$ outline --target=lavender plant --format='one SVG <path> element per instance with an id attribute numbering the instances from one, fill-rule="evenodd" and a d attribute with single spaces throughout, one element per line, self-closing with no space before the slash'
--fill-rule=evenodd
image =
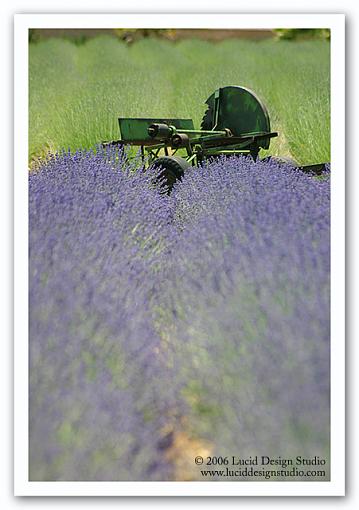
<path id="1" fill-rule="evenodd" d="M 319 456 L 325 460 L 329 476 L 329 273 L 329 215 L 330 187 L 328 178 L 319 181 L 287 166 L 235 158 L 228 160 L 223 159 L 188 173 L 183 182 L 172 192 L 175 205 L 174 233 L 166 257 L 172 286 L 163 290 L 172 312 L 170 321 L 177 360 L 188 386 L 182 393 L 192 407 L 190 422 L 193 434 L 208 439 L 216 455 L 237 455 L 243 458 L 265 455 L 287 458 Z"/>
<path id="2" fill-rule="evenodd" d="M 140 172 L 136 174 L 124 166 L 121 156 L 114 153 L 76 153 L 56 156 L 37 173 L 30 176 L 30 480 L 131 480 L 166 479 L 171 477 L 171 469 L 161 450 L 161 445 L 166 438 L 169 421 L 175 412 L 175 385 L 163 385 L 171 376 L 161 349 L 161 338 L 155 328 L 151 303 L 161 241 L 168 225 L 169 211 L 166 199 L 154 190 L 148 177 Z"/>
<path id="3" fill-rule="evenodd" d="M 189 171 L 168 197 L 153 186 L 153 176 L 131 167 L 118 151 L 59 153 L 30 178 L 30 480 L 171 480 L 179 477 L 171 450 L 176 447 L 176 433 L 204 441 L 214 455 L 322 456 L 329 463 L 329 178 L 318 180 L 272 161 L 255 163 L 247 158 L 220 159 Z"/>

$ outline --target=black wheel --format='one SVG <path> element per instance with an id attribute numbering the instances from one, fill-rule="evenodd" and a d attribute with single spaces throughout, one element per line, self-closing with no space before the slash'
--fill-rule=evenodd
<path id="1" fill-rule="evenodd" d="M 161 168 L 162 170 L 157 178 L 161 179 L 165 178 L 163 185 L 169 193 L 171 191 L 175 182 L 182 179 L 184 172 L 190 165 L 186 160 L 180 157 L 176 156 L 166 156 L 158 158 L 151 166 L 151 169 L 156 169 Z"/>

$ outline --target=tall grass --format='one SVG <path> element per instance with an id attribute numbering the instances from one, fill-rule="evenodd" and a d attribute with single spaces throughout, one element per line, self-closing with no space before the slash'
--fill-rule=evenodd
<path id="1" fill-rule="evenodd" d="M 215 44 L 197 40 L 186 40 L 175 43 L 153 39 L 142 40 L 128 47 L 122 42 L 103 36 L 78 47 L 65 40 L 50 40 L 30 45 L 30 130 L 29 153 L 30 159 L 45 152 L 66 148 L 88 148 L 103 140 L 119 138 L 117 116 L 170 116 L 191 117 L 198 128 L 205 109 L 204 101 L 217 87 L 236 84 L 251 88 L 263 99 L 268 108 L 273 128 L 281 133 L 272 143 L 269 153 L 291 156 L 301 163 L 330 161 L 329 44 L 325 41 L 267 41 L 261 42 L 230 40 Z"/>

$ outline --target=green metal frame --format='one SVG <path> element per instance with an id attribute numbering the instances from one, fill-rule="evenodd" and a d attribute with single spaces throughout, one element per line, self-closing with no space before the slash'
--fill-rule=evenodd
<path id="1" fill-rule="evenodd" d="M 249 154 L 256 160 L 260 149 L 269 147 L 270 139 L 279 134 L 271 131 L 268 113 L 264 105 L 253 92 L 243 87 L 230 86 L 217 89 L 206 101 L 208 108 L 204 116 L 200 130 L 195 130 L 192 119 L 172 118 L 118 118 L 121 136 L 120 140 L 104 143 L 104 145 L 139 146 L 143 160 L 149 165 L 163 154 L 169 156 L 176 154 L 180 150 L 185 153 L 184 158 L 193 165 L 198 164 L 207 158 L 222 155 Z"/>
<path id="2" fill-rule="evenodd" d="M 225 155 L 248 154 L 256 161 L 260 149 L 268 149 L 272 138 L 278 136 L 277 132 L 271 132 L 268 110 L 254 92 L 244 87 L 234 86 L 227 86 L 216 90 L 206 101 L 207 109 L 203 117 L 200 130 L 195 130 L 192 119 L 174 118 L 118 118 L 121 136 L 120 140 L 105 143 L 102 145 L 139 146 L 141 150 L 141 155 L 144 163 L 149 166 L 157 159 L 163 155 L 168 156 L 178 155 L 178 151 L 185 152 L 184 158 L 192 165 L 197 165 L 207 158 Z M 304 171 L 319 173 L 325 168 L 325 164 L 317 164 L 297 167 Z"/>

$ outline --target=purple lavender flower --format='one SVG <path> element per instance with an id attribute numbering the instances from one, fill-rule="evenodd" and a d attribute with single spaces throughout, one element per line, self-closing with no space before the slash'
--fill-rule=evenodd
<path id="1" fill-rule="evenodd" d="M 330 178 L 317 179 L 275 162 L 254 162 L 246 158 L 223 158 L 189 171 L 168 197 L 155 188 L 152 175 L 129 165 L 120 151 L 99 149 L 95 152 L 62 153 L 54 156 L 39 172 L 30 174 L 30 480 L 173 480 L 177 470 L 169 455 L 172 433 L 183 432 L 207 440 L 216 455 L 320 455 L 329 462 L 329 226 Z"/>
<path id="2" fill-rule="evenodd" d="M 162 340 L 153 318 L 153 298 L 161 248 L 168 224 L 169 213 L 168 200 L 151 187 L 150 178 L 142 173 L 131 174 L 118 153 L 91 153 L 78 151 L 74 154 L 57 155 L 37 173 L 30 175 L 30 474 L 31 480 L 133 480 L 170 479 L 172 468 L 158 448 L 165 434 L 164 427 L 173 418 L 176 387 L 159 383 L 172 378 L 161 351 Z"/>
<path id="3" fill-rule="evenodd" d="M 330 227 L 329 223 L 330 187 L 328 179 L 318 180 L 290 167 L 278 166 L 275 162 L 255 163 L 245 158 L 222 159 L 188 173 L 174 191 L 172 197 L 176 205 L 174 222 L 175 228 L 166 256 L 168 276 L 171 280 L 171 286 L 162 290 L 168 301 L 168 309 L 173 308 L 171 327 L 179 367 L 188 383 L 185 393 L 192 404 L 191 428 L 211 442 L 216 455 L 232 455 L 235 450 L 241 457 L 268 455 L 287 457 L 320 455 L 329 463 L 329 358 L 330 350 L 329 311 Z"/>

